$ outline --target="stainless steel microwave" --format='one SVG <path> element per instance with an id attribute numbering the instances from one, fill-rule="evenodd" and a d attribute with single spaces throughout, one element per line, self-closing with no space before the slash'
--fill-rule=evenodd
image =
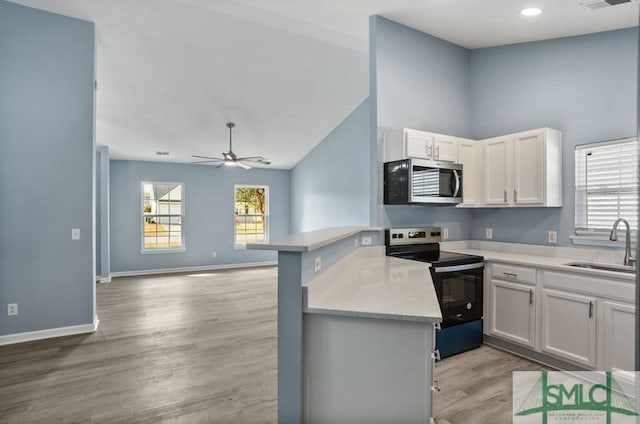
<path id="1" fill-rule="evenodd" d="M 384 204 L 454 204 L 462 202 L 462 165 L 457 163 L 441 161 L 435 161 L 419 159 L 407 159 L 384 163 Z"/>

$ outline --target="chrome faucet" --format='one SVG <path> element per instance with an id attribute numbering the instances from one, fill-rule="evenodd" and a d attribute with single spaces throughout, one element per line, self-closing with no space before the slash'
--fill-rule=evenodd
<path id="1" fill-rule="evenodd" d="M 626 244 L 624 262 L 623 262 L 625 266 L 634 266 L 636 263 L 636 259 L 631 256 L 631 231 L 629 222 L 626 220 L 621 218 L 616 220 L 611 231 L 610 236 L 610 241 L 617 241 L 617 229 L 620 222 L 624 223 L 626 226 Z"/>

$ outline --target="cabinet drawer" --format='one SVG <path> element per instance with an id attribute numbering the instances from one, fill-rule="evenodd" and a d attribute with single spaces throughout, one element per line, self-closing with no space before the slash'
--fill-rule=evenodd
<path id="1" fill-rule="evenodd" d="M 591 276 L 581 273 L 566 273 L 544 270 L 541 275 L 541 280 L 544 287 L 573 291 L 590 295 L 611 299 L 620 300 L 629 303 L 635 303 L 635 283 L 632 281 L 624 281 L 609 279 L 605 277 L 595 276 Z"/>
<path id="2" fill-rule="evenodd" d="M 536 269 L 513 265 L 499 264 L 493 263 L 490 268 L 491 277 L 504 280 L 513 281 L 532 284 L 536 284 Z"/>

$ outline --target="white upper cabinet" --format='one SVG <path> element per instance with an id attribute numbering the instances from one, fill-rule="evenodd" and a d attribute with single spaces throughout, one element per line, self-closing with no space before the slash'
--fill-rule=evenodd
<path id="1" fill-rule="evenodd" d="M 463 165 L 463 202 L 459 205 L 464 206 L 472 206 L 479 202 L 480 196 L 479 190 L 481 186 L 480 177 L 481 179 L 480 166 L 480 154 L 479 143 L 473 140 L 458 138 L 458 162 Z"/>
<path id="2" fill-rule="evenodd" d="M 458 161 L 458 138 L 451 136 L 439 134 L 433 134 L 433 159 L 436 160 L 456 162 Z"/>
<path id="3" fill-rule="evenodd" d="M 484 204 L 488 206 L 557 207 L 562 206 L 562 136 L 560 131 L 544 128 L 490 139 L 483 140 Z"/>
<path id="4" fill-rule="evenodd" d="M 513 135 L 514 166 L 514 187 L 513 198 L 515 204 L 540 205 L 544 203 L 544 136 L 542 132 L 538 131 L 530 132 Z"/>
<path id="5" fill-rule="evenodd" d="M 483 141 L 484 175 L 484 205 L 507 205 L 509 200 L 508 197 L 509 185 L 508 178 L 510 164 L 508 160 L 509 155 L 508 152 L 510 146 L 507 137 L 498 137 Z"/>
<path id="6" fill-rule="evenodd" d="M 458 158 L 458 140 L 456 137 L 417 130 L 409 129 L 386 131 L 384 137 L 384 162 L 413 158 L 432 160 L 452 161 L 455 162 Z"/>
<path id="7" fill-rule="evenodd" d="M 433 135 L 423 131 L 404 129 L 404 153 L 402 158 L 412 158 L 431 159 L 433 152 Z"/>

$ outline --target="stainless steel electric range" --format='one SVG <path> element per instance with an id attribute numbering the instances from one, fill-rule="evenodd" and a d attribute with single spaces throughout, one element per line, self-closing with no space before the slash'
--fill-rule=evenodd
<path id="1" fill-rule="evenodd" d="M 482 256 L 459 254 L 440 250 L 441 228 L 435 227 L 425 228 L 406 228 L 386 230 L 386 255 L 424 262 L 431 264 L 430 272 L 437 295 L 443 318 L 442 329 L 436 333 L 436 347 L 443 358 L 480 346 L 482 342 L 484 260 Z"/>

